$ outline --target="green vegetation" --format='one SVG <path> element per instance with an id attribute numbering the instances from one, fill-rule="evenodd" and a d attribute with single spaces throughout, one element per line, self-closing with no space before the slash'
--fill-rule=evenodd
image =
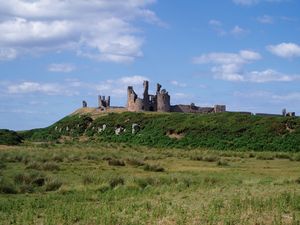
<path id="1" fill-rule="evenodd" d="M 160 148 L 162 147 L 175 148 L 208 148 L 220 150 L 255 151 L 285 151 L 300 152 L 300 118 L 292 117 L 268 117 L 245 115 L 234 113 L 226 113 L 202 115 L 196 114 L 168 113 L 126 113 L 115 113 L 105 114 L 93 120 L 89 115 L 77 115 L 69 116 L 61 120 L 47 128 L 28 131 L 21 133 L 22 137 L 27 140 L 36 141 L 66 142 L 81 141 L 110 142 L 129 143 L 133 145 L 141 145 Z M 141 130 L 136 134 L 132 134 L 131 127 L 133 123 L 140 124 Z M 116 136 L 115 127 L 122 127 L 127 130 Z M 103 125 L 106 125 L 106 129 L 102 129 Z"/>
<path id="2" fill-rule="evenodd" d="M 18 144 L 22 143 L 22 139 L 20 135 L 16 134 L 18 133 L 10 130 L 4 129 L 0 129 L 0 145 L 20 145 Z"/>
<path id="3" fill-rule="evenodd" d="M 158 224 L 300 224 L 300 153 L 284 152 L 225 151 L 200 149 L 187 150 L 179 149 L 139 147 L 115 143 L 77 143 L 73 144 L 44 145 L 0 146 L 0 223 L 4 225 L 13 224 L 43 224 L 47 225 L 68 224 L 126 224 L 131 225 Z M 112 160 L 119 163 L 109 164 Z"/>

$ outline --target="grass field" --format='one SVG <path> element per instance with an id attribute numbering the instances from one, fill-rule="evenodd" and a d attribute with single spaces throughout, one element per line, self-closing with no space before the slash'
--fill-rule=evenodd
<path id="1" fill-rule="evenodd" d="M 49 145 L 44 144 L 14 147 L 0 146 L 0 224 L 6 225 L 11 224 L 51 224 L 55 225 L 64 224 L 126 224 L 130 225 L 151 224 L 300 224 L 300 153 L 262 152 L 241 152 L 202 150 L 162 149 L 155 149 L 117 144 L 99 144 Z"/>

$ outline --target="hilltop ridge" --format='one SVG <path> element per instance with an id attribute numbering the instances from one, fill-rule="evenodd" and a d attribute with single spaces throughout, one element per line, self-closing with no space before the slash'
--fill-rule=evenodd
<path id="1" fill-rule="evenodd" d="M 99 142 L 119 142 L 137 145 L 143 145 L 155 147 L 198 148 L 209 148 L 221 150 L 243 150 L 266 151 L 291 151 L 295 152 L 300 151 L 300 118 L 296 117 L 266 117 L 254 115 L 246 115 L 228 112 L 212 114 L 170 113 L 143 113 L 115 111 L 105 112 L 87 108 L 78 110 L 46 128 L 27 131 L 23 132 L 22 136 L 25 140 L 36 141 L 50 141 L 54 142 L 75 141 L 82 141 L 80 140 Z"/>

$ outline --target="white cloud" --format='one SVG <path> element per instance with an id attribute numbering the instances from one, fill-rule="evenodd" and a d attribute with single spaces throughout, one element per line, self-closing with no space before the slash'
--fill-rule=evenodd
<path id="1" fill-rule="evenodd" d="M 258 53 L 253 51 L 247 50 L 243 50 L 238 53 L 230 53 L 216 52 L 202 55 L 193 59 L 194 64 L 203 64 L 207 63 L 220 64 L 233 64 L 238 65 L 245 64 L 251 61 L 252 60 L 257 60 L 261 59 L 261 55 Z"/>
<path id="2" fill-rule="evenodd" d="M 11 84 L 7 86 L 7 92 L 10 94 L 25 94 L 36 93 L 40 93 L 48 95 L 67 95 L 69 96 L 78 94 L 77 92 L 73 92 L 69 90 L 68 90 L 62 85 L 54 83 L 42 83 L 26 81 L 27 82 L 23 82 L 16 84 Z"/>
<path id="3" fill-rule="evenodd" d="M 0 46 L 0 61 L 7 60 L 12 60 L 16 58 L 17 56 L 17 51 L 15 49 L 11 48 L 1 48 Z"/>
<path id="4" fill-rule="evenodd" d="M 272 24 L 274 21 L 273 17 L 272 17 L 268 15 L 264 15 L 264 16 L 259 17 L 258 16 L 257 21 L 263 24 Z"/>
<path id="5" fill-rule="evenodd" d="M 238 81 L 259 83 L 272 82 L 288 82 L 296 80 L 300 80 L 300 75 L 287 75 L 271 69 L 269 69 L 262 71 L 252 71 L 248 72 L 243 70 L 245 65 L 261 59 L 262 58 L 260 54 L 256 52 L 248 50 L 243 50 L 238 53 L 214 53 L 204 54 L 200 56 L 193 59 L 194 64 L 212 64 L 211 71 L 215 79 L 218 79 L 237 82 Z"/>
<path id="6" fill-rule="evenodd" d="M 225 29 L 221 21 L 215 19 L 211 19 L 208 23 L 215 32 L 220 36 L 233 35 L 231 36 L 238 37 L 244 35 L 248 33 L 249 33 L 249 31 L 245 29 L 240 27 L 241 26 L 236 25 L 230 30 Z"/>
<path id="7" fill-rule="evenodd" d="M 68 73 L 74 71 L 76 69 L 74 65 L 70 64 L 52 64 L 48 66 L 48 70 L 51 72 L 57 72 Z"/>
<path id="8" fill-rule="evenodd" d="M 296 80 L 300 80 L 300 76 L 298 75 L 291 75 L 283 74 L 271 69 L 268 69 L 264 71 L 253 71 L 246 75 L 249 77 L 247 79 L 252 82 L 261 83 L 278 81 L 276 82 L 288 82 Z"/>
<path id="9" fill-rule="evenodd" d="M 139 91 L 142 90 L 142 85 L 144 80 L 150 80 L 146 77 L 142 76 L 135 75 L 137 76 L 127 76 L 121 77 L 117 79 L 111 80 L 107 80 L 97 83 L 92 83 L 84 82 L 77 80 L 69 79 L 59 83 L 53 83 L 26 81 L 15 83 L 10 82 L 0 83 L 0 87 L 6 93 L 10 95 L 15 94 L 15 95 L 22 94 L 22 95 L 29 94 L 42 94 L 47 95 L 70 96 L 78 95 L 88 92 L 95 96 L 99 94 L 104 95 L 110 95 L 114 97 L 120 98 L 124 98 L 126 96 L 127 88 L 128 86 L 132 86 L 139 85 L 135 89 Z"/>
<path id="10" fill-rule="evenodd" d="M 149 5 L 155 2 L 155 0 L 116 0 L 112 1 L 102 0 L 92 0 L 88 1 L 84 0 L 65 1 L 57 0 L 9 0 L 1 3 L 0 8 L 0 49 L 5 48 L 12 49 L 20 55 L 29 53 L 33 54 L 47 51 L 66 50 L 71 50 L 79 55 L 102 61 L 121 62 L 131 62 L 143 55 L 141 49 L 143 42 L 143 38 L 138 28 L 133 25 L 136 20 L 141 20 L 161 26 L 164 25 L 152 10 L 146 9 Z"/>
<path id="11" fill-rule="evenodd" d="M 284 101 L 284 102 L 287 101 L 300 101 L 300 92 L 292 92 L 294 93 L 290 93 L 283 95 L 278 95 L 276 94 L 275 96 L 275 94 L 271 97 L 275 100 Z"/>
<path id="12" fill-rule="evenodd" d="M 175 86 L 180 87 L 186 87 L 187 85 L 188 84 L 184 83 L 174 80 L 173 79 L 170 83 Z"/>
<path id="13" fill-rule="evenodd" d="M 148 78 L 143 76 L 136 75 L 134 76 L 127 76 L 123 77 L 113 80 L 107 80 L 102 82 L 98 84 L 93 84 L 89 86 L 96 91 L 106 95 L 110 95 L 114 97 L 121 98 L 122 98 L 126 95 L 128 86 L 135 86 L 134 90 L 138 93 L 142 92 L 142 87 L 143 81 L 148 80 L 150 80 Z"/>
<path id="14" fill-rule="evenodd" d="M 257 60 L 261 59 L 261 55 L 256 52 L 248 50 L 243 50 L 238 53 L 214 53 L 204 54 L 200 56 L 193 59 L 193 62 L 197 64 L 205 64 L 209 63 L 214 65 L 211 70 L 216 78 L 219 79 L 233 81 L 243 81 L 244 77 L 242 74 L 242 68 L 244 64 L 247 64 Z"/>
<path id="15" fill-rule="evenodd" d="M 209 21 L 209 25 L 216 26 L 222 26 L 222 22 L 218 20 L 213 19 Z"/>
<path id="16" fill-rule="evenodd" d="M 271 3 L 273 2 L 277 2 L 277 3 L 286 1 L 288 0 L 233 0 L 233 1 L 235 4 L 249 6 L 257 4 L 261 2 L 267 2 Z"/>
<path id="17" fill-rule="evenodd" d="M 173 96 L 175 100 L 177 100 L 189 98 L 192 97 L 190 95 L 183 93 L 175 93 Z"/>
<path id="18" fill-rule="evenodd" d="M 259 0 L 234 0 L 232 1 L 236 4 L 245 5 L 251 5 L 255 4 L 259 2 Z"/>
<path id="19" fill-rule="evenodd" d="M 237 26 L 234 26 L 232 30 L 231 29 L 230 33 L 235 36 L 240 36 L 248 33 L 248 32 L 247 30 L 240 27 L 241 26 L 235 25 Z"/>
<path id="20" fill-rule="evenodd" d="M 267 50 L 271 52 L 273 54 L 280 57 L 285 58 L 299 57 L 300 55 L 300 46 L 294 43 L 280 43 L 282 44 L 275 45 L 271 45 L 267 46 Z"/>

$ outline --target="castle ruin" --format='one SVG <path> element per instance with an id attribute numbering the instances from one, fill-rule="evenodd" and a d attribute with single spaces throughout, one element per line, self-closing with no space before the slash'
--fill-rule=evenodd
<path id="1" fill-rule="evenodd" d="M 149 95 L 149 81 L 144 81 L 143 85 L 144 87 L 143 98 L 139 98 L 135 92 L 132 86 L 129 86 L 127 92 L 128 92 L 127 107 L 128 111 L 135 112 L 144 111 L 167 112 L 172 112 L 195 113 L 211 113 L 226 112 L 226 105 L 216 105 L 213 107 L 199 107 L 194 104 L 186 105 L 170 105 L 170 96 L 165 89 L 160 89 L 163 87 L 159 84 L 157 84 L 156 93 L 155 95 Z"/>
<path id="2" fill-rule="evenodd" d="M 98 98 L 98 110 L 111 112 L 118 111 L 142 112 L 146 111 L 153 112 L 170 112 L 191 113 L 195 113 L 204 114 L 213 113 L 230 112 L 226 110 L 226 105 L 215 105 L 212 107 L 205 107 L 197 106 L 193 103 L 189 104 L 190 105 L 185 104 L 171 105 L 170 102 L 171 97 L 167 91 L 159 84 L 156 85 L 156 94 L 149 94 L 149 81 L 144 81 L 143 86 L 143 97 L 141 98 L 137 95 L 132 86 L 128 86 L 127 91 L 127 106 L 123 107 L 111 106 L 111 100 L 110 96 L 107 97 L 99 95 Z M 285 109 L 283 109 L 281 114 L 259 113 L 246 112 L 242 111 L 234 111 L 237 113 L 249 115 L 268 116 L 273 116 L 294 117 L 296 116 L 295 112 L 289 112 Z M 82 107 L 87 108 L 88 106 L 87 101 L 82 101 Z"/>
<path id="3" fill-rule="evenodd" d="M 170 96 L 166 90 L 165 89 L 161 89 L 161 85 L 157 84 L 156 94 L 154 95 L 149 94 L 149 81 L 144 81 L 143 86 L 144 86 L 143 97 L 144 98 L 139 98 L 137 94 L 135 92 L 132 86 L 129 86 L 127 91 L 128 95 L 127 102 L 127 107 L 128 111 L 134 112 L 143 111 L 149 111 L 166 112 L 170 112 Z"/>
<path id="4" fill-rule="evenodd" d="M 106 96 L 103 96 L 99 95 L 98 98 L 98 108 L 102 110 L 104 110 L 108 108 L 110 108 L 110 97 L 109 95 L 106 99 Z"/>

